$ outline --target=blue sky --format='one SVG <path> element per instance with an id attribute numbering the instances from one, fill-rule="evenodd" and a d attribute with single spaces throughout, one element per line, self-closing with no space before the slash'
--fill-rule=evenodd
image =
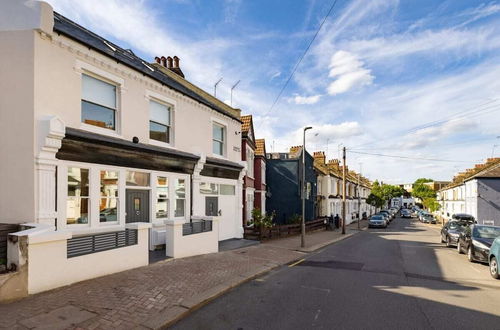
<path id="1" fill-rule="evenodd" d="M 285 151 L 292 145 L 301 144 L 301 127 L 308 125 L 315 127 L 308 135 L 308 151 L 327 151 L 328 158 L 336 158 L 341 144 L 348 147 L 348 165 L 358 171 L 361 162 L 363 173 L 372 179 L 380 179 L 390 183 L 409 182 L 423 176 L 438 179 L 450 179 L 454 174 L 490 157 L 496 143 L 495 155 L 500 156 L 500 75 L 500 1 L 372 0 L 339 0 L 277 105 L 270 111 L 271 105 L 332 3 L 325 0 L 281 1 L 229 0 L 211 1 L 171 0 L 159 1 L 79 0 L 49 0 L 55 10 L 84 26 L 151 61 L 156 56 L 179 55 L 186 78 L 211 92 L 216 81 L 223 76 L 217 95 L 224 101 L 228 101 L 230 86 L 241 79 L 233 98 L 234 106 L 241 108 L 244 114 L 253 114 L 257 137 L 266 138 L 268 151 Z M 369 155 L 365 153 L 373 153 L 430 159 L 426 160 L 410 160 Z"/>

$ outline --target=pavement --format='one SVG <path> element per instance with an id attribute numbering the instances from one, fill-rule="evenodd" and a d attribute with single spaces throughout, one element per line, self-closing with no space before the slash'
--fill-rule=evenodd
<path id="1" fill-rule="evenodd" d="M 0 328 L 16 329 L 156 329 L 170 325 L 232 289 L 242 284 L 264 275 L 275 269 L 299 262 L 309 253 L 358 233 L 355 223 L 347 226 L 346 235 L 341 235 L 340 231 L 321 231 L 306 234 L 306 248 L 300 248 L 300 236 L 265 242 L 265 243 L 217 253 L 187 258 L 162 260 L 148 266 L 135 269 L 82 282 L 31 296 L 21 300 L 5 304 L 0 304 Z M 241 242 L 230 242 L 233 247 Z M 366 227 L 366 222 L 361 222 L 362 227 Z"/>
<path id="2" fill-rule="evenodd" d="M 398 218 L 386 229 L 367 229 L 351 237 L 307 255 L 298 262 L 279 268 L 237 287 L 201 308 L 171 327 L 175 329 L 379 329 L 500 329 L 500 281 L 492 279 L 489 275 L 487 265 L 468 262 L 464 255 L 459 255 L 454 248 L 447 248 L 440 242 L 439 227 L 420 223 L 416 220 Z"/>

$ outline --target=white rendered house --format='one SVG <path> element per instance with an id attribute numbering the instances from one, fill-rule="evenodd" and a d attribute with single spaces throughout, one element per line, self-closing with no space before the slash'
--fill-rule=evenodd
<path id="1" fill-rule="evenodd" d="M 7 1 L 0 4 L 0 71 L 0 137 L 2 141 L 0 149 L 0 223 L 27 224 L 10 246 L 9 262 L 20 268 L 25 267 L 28 274 L 26 293 L 34 293 L 86 279 L 148 264 L 148 251 L 166 244 L 166 254 L 174 258 L 218 251 L 218 241 L 242 237 L 242 180 L 245 170 L 240 151 L 240 110 L 233 109 L 187 81 L 179 66 L 179 58 L 161 57 L 154 62 L 144 60 L 58 14 L 47 3 L 34 1 L 24 2 Z M 27 246 L 28 255 L 20 253 L 23 244 Z"/>

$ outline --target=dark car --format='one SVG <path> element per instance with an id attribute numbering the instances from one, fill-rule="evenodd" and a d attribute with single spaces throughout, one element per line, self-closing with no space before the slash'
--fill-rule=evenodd
<path id="1" fill-rule="evenodd" d="M 485 263 L 488 263 L 488 259 L 491 245 L 496 238 L 500 236 L 500 226 L 490 226 L 473 224 L 468 226 L 460 233 L 457 245 L 457 249 L 459 253 L 466 252 L 468 260 L 472 262 L 477 261 Z"/>
<path id="2" fill-rule="evenodd" d="M 407 209 L 403 209 L 401 212 L 401 217 L 404 218 L 411 218 L 412 216 L 411 217 L 411 212 Z"/>
<path id="3" fill-rule="evenodd" d="M 471 223 L 476 223 L 475 219 L 472 215 L 463 213 L 459 213 L 457 214 L 453 214 L 452 219 L 453 220 L 463 221 Z"/>
<path id="4" fill-rule="evenodd" d="M 464 230 L 465 223 L 459 221 L 453 220 L 446 222 L 441 231 L 441 242 L 446 243 L 446 247 L 456 246 L 457 244 L 460 233 Z"/>
<path id="5" fill-rule="evenodd" d="M 389 221 L 392 221 L 393 217 L 392 213 L 387 210 L 383 210 L 378 213 L 382 213 L 386 214 L 389 219 Z"/>
<path id="6" fill-rule="evenodd" d="M 383 215 L 373 215 L 369 220 L 368 227 L 370 228 L 375 227 L 379 227 L 386 228 L 387 226 L 387 222 Z"/>

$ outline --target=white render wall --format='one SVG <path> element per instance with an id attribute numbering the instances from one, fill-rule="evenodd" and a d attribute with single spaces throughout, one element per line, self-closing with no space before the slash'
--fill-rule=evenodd
<path id="1" fill-rule="evenodd" d="M 138 244 L 106 251 L 71 258 L 67 258 L 67 239 L 71 238 L 71 234 L 54 232 L 44 235 L 29 237 L 28 250 L 28 293 L 32 294 L 89 279 L 139 267 L 148 265 L 148 229 L 151 224 L 131 224 L 127 226 L 138 228 Z"/>

